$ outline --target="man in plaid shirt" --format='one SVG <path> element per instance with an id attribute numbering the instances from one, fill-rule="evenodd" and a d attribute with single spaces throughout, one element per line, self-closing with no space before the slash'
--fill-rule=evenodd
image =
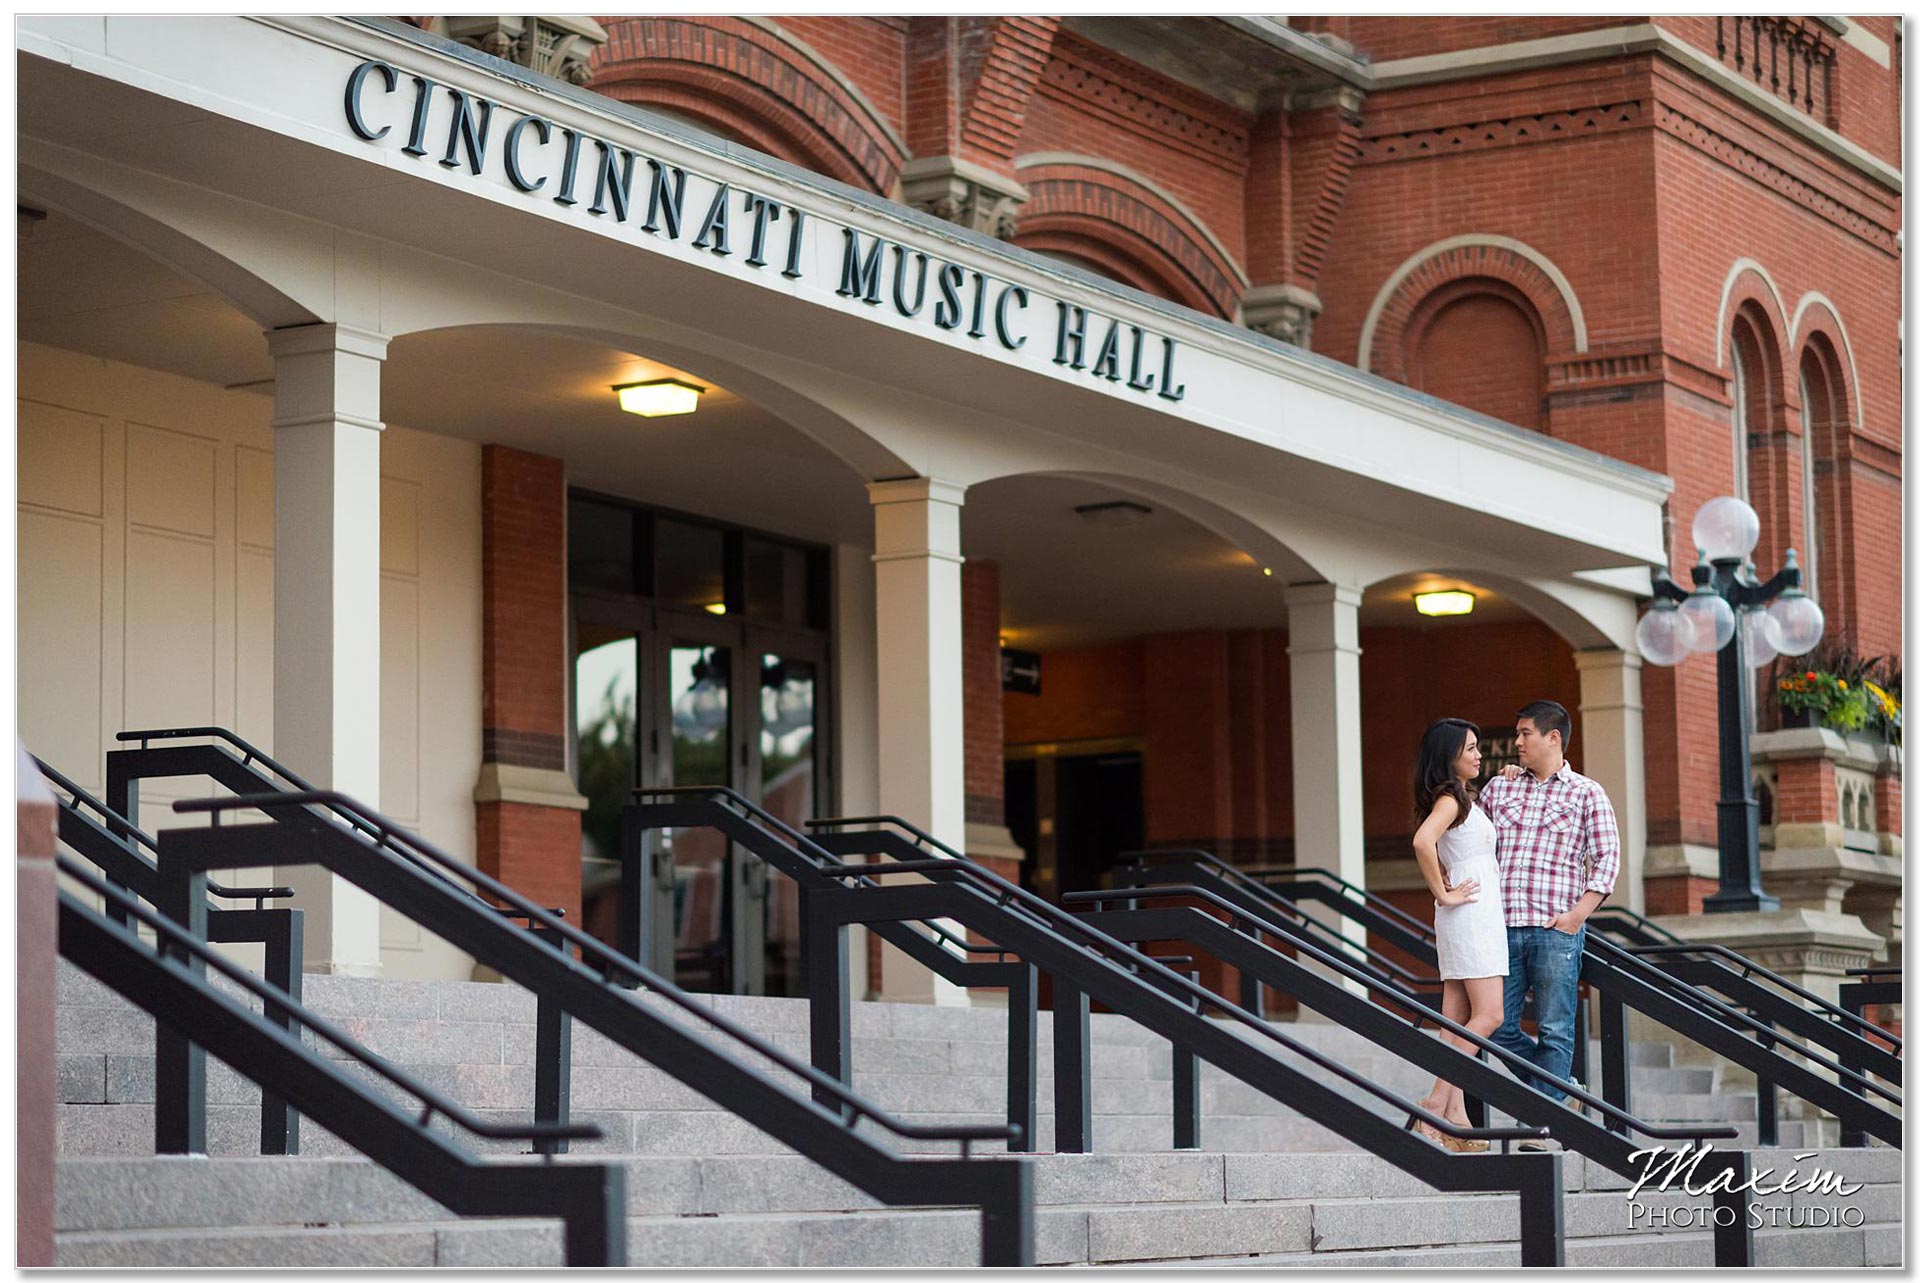
<path id="1" fill-rule="evenodd" d="M 1503 1023 L 1491 1040 L 1563 1080 L 1571 1074 L 1578 983 L 1585 941 L 1585 919 L 1612 892 L 1619 868 L 1620 846 L 1615 813 L 1602 786 L 1570 769 L 1563 756 L 1572 733 L 1571 717 L 1561 704 L 1544 700 L 1531 703 L 1517 712 L 1516 743 L 1520 772 L 1512 777 L 1494 776 L 1483 787 L 1478 800 L 1495 824 L 1508 945 Z M 1519 1018 L 1529 988 L 1533 992 L 1539 1039 L 1523 1033 Z M 1531 1084 L 1555 1100 L 1565 1100 L 1565 1093 L 1545 1082 Z"/>

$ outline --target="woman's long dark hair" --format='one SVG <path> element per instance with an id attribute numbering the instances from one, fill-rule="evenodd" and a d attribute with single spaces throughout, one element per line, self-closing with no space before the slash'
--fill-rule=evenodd
<path id="1" fill-rule="evenodd" d="M 1478 733 L 1475 724 L 1456 718 L 1443 718 L 1427 728 L 1420 743 L 1413 777 L 1416 825 L 1423 823 L 1441 795 L 1452 796 L 1458 804 L 1458 814 L 1449 829 L 1464 822 L 1474 804 L 1477 788 L 1460 780 L 1453 771 L 1453 764 L 1465 747 L 1468 735 Z"/>

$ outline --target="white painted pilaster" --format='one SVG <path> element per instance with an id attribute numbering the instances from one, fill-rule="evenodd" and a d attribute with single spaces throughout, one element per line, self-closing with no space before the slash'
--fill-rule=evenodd
<path id="1" fill-rule="evenodd" d="M 875 517 L 874 583 L 875 587 L 878 791 L 881 811 L 908 819 L 957 850 L 965 850 L 964 718 L 960 519 L 964 488 L 934 479 L 918 477 L 872 483 L 868 487 Z M 882 966 L 883 996 L 896 1000 L 966 1004 L 966 992 L 938 978 L 889 947 Z"/>
<path id="2" fill-rule="evenodd" d="M 267 332 L 267 344 L 275 363 L 274 756 L 318 787 L 339 790 L 377 810 L 380 802 L 380 381 L 387 337 L 343 325 L 321 324 Z M 306 970 L 331 973 L 376 974 L 380 967 L 379 906 L 369 895 L 331 875 L 305 867 L 283 873 L 305 916 Z"/>
<path id="3" fill-rule="evenodd" d="M 1291 699 L 1295 861 L 1297 868 L 1320 867 L 1335 873 L 1357 886 L 1365 886 L 1365 863 L 1358 614 L 1362 589 L 1339 583 L 1291 584 L 1286 591 Z M 1348 938 L 1363 945 L 1367 934 L 1359 924 L 1341 918 L 1327 917 Z"/>
<path id="4" fill-rule="evenodd" d="M 1616 813 L 1621 843 L 1621 868 L 1610 903 L 1643 911 L 1646 850 L 1646 798 L 1643 701 L 1641 681 L 1642 657 L 1616 648 L 1577 651 L 1574 656 L 1580 676 L 1581 700 L 1575 736 L 1584 738 L 1583 773 L 1600 783 L 1608 794 Z"/>

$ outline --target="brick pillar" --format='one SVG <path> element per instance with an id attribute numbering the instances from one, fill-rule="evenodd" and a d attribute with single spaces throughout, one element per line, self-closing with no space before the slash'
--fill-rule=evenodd
<path id="1" fill-rule="evenodd" d="M 969 560 L 962 567 L 963 656 L 965 761 L 965 807 L 968 826 L 1004 824 L 1004 716 L 999 645 L 1000 619 L 1000 574 L 994 562 Z"/>
<path id="2" fill-rule="evenodd" d="M 16 1087 L 17 1268 L 51 1267 L 54 1263 L 54 1179 L 56 1136 L 56 879 L 53 858 L 56 848 L 56 809 L 52 795 L 23 747 L 16 744 L 17 848 L 16 881 L 17 1074 Z"/>
<path id="3" fill-rule="evenodd" d="M 566 772 L 567 698 L 567 631 L 566 500 L 564 468 L 559 460 L 490 444 L 482 452 L 483 612 L 483 739 L 480 778 L 475 791 L 478 867 L 546 907 L 564 908 L 569 922 L 579 923 L 581 895 L 581 812 L 587 804 Z"/>

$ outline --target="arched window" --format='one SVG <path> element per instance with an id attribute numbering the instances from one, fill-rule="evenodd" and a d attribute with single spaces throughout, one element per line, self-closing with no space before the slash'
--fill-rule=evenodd
<path id="1" fill-rule="evenodd" d="M 1747 369 L 1747 358 L 1742 349 L 1741 332 L 1737 330 L 1732 355 L 1732 412 L 1733 494 L 1744 501 L 1749 499 L 1748 459 L 1749 423 L 1748 406 L 1754 383 Z"/>
<path id="2" fill-rule="evenodd" d="M 1818 560 L 1819 556 L 1819 524 L 1817 504 L 1814 391 L 1814 385 L 1804 364 L 1799 389 L 1801 407 L 1800 414 L 1803 522 L 1803 545 L 1800 558 L 1803 590 L 1817 600 L 1819 596 Z"/>

